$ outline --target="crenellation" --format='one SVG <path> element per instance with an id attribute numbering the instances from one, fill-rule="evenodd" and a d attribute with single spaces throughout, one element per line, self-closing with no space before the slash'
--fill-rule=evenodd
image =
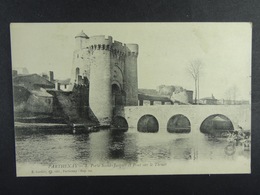
<path id="1" fill-rule="evenodd" d="M 138 57 L 138 52 L 130 52 L 130 51 L 126 54 L 128 54 L 128 56 Z"/>
<path id="2" fill-rule="evenodd" d="M 113 45 L 117 45 L 115 46 L 119 45 L 117 46 L 123 46 L 123 43 L 118 41 L 114 40 Z"/>
<path id="3" fill-rule="evenodd" d="M 96 35 L 98 36 L 93 36 L 89 38 L 89 45 L 93 45 L 98 44 L 103 45 L 101 44 L 108 45 L 112 45 L 113 41 L 112 37 L 111 36 L 107 36 L 107 37 L 104 35 Z"/>
<path id="4" fill-rule="evenodd" d="M 91 45 L 88 47 L 87 48 L 92 51 L 97 50 L 113 50 L 110 48 L 113 48 L 109 45 L 101 44 L 94 44 L 96 45 Z"/>

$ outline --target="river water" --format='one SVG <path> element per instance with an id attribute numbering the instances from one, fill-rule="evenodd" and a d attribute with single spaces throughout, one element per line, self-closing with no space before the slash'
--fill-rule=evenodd
<path id="1" fill-rule="evenodd" d="M 109 163 L 126 164 L 133 163 L 157 163 L 162 164 L 198 162 L 206 162 L 207 165 L 222 162 L 238 163 L 242 162 L 247 164 L 246 173 L 250 168 L 250 149 L 242 144 L 236 144 L 231 146 L 226 139 L 220 138 L 210 138 L 201 133 L 193 134 L 175 134 L 167 133 L 166 130 L 158 130 L 166 133 L 141 133 L 136 130 L 132 130 L 127 132 L 121 132 L 108 130 L 104 130 L 93 133 L 81 133 L 77 134 L 69 133 L 46 133 L 42 130 L 30 132 L 16 130 L 16 159 L 18 172 L 22 171 L 23 167 L 46 166 L 61 164 L 78 164 L 83 165 Z M 174 170 L 169 172 L 174 174 Z"/>

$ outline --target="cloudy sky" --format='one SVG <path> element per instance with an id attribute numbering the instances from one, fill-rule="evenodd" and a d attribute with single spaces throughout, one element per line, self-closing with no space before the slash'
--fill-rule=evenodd
<path id="1" fill-rule="evenodd" d="M 55 78 L 60 79 L 69 78 L 72 64 L 72 56 L 75 45 L 75 35 L 82 30 L 89 36 L 100 35 L 111 35 L 113 39 L 125 43 L 136 43 L 139 45 L 138 68 L 138 80 L 139 88 L 148 88 L 153 89 L 162 84 L 169 85 L 180 85 L 187 89 L 194 90 L 194 81 L 187 71 L 187 66 L 193 61 L 199 59 L 203 65 L 200 82 L 200 97 L 207 97 L 213 94 L 217 99 L 226 98 L 226 91 L 235 86 L 237 87 L 237 99 L 250 99 L 251 85 L 251 39 L 252 27 L 250 23 L 59 23 L 40 23 L 42 24 L 33 23 L 21 24 L 16 23 L 11 25 L 12 67 L 26 67 L 30 73 L 40 73 L 54 70 Z"/>

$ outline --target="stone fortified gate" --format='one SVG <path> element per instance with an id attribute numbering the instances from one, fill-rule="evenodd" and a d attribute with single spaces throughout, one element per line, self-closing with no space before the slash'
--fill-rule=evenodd
<path id="1" fill-rule="evenodd" d="M 93 114 L 102 126 L 110 125 L 113 115 L 113 110 L 115 106 L 134 106 L 138 105 L 138 89 L 137 66 L 137 61 L 139 49 L 138 44 L 132 43 L 124 44 L 115 40 L 110 36 L 99 35 L 88 37 L 83 31 L 75 36 L 76 47 L 73 54 L 73 61 L 71 73 L 71 85 L 85 85 L 87 82 L 82 81 L 88 80 L 89 86 L 89 106 Z"/>
<path id="2" fill-rule="evenodd" d="M 175 116 L 180 114 L 185 116 L 189 119 L 191 126 L 191 133 L 195 133 L 200 132 L 200 127 L 204 120 L 208 117 L 216 114 L 225 116 L 229 118 L 233 125 L 235 130 L 239 128 L 239 126 L 246 130 L 251 129 L 251 105 L 178 105 L 174 106 L 170 105 L 155 105 L 153 106 L 129 106 L 124 108 L 118 115 L 125 118 L 127 122 L 129 127 L 128 131 L 132 132 L 137 130 L 137 126 L 138 122 L 142 116 L 149 115 L 153 116 L 157 119 L 159 126 L 159 132 L 163 131 L 167 132 L 167 124 L 171 117 Z"/>

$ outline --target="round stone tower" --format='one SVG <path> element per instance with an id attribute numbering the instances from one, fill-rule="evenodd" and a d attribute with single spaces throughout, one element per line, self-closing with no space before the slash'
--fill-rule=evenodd
<path id="1" fill-rule="evenodd" d="M 90 77 L 89 100 L 89 104 L 92 111 L 95 116 L 99 121 L 102 126 L 110 125 L 112 118 L 112 105 L 111 107 L 112 99 L 111 77 L 110 54 L 110 50 L 112 43 L 112 37 L 98 36 L 94 36 L 90 38 L 90 43 L 89 47 L 92 54 L 92 60 L 90 70 Z"/>
<path id="2" fill-rule="evenodd" d="M 73 53 L 73 60 L 71 72 L 71 78 L 70 82 L 72 85 L 76 83 L 78 84 L 78 76 L 83 74 L 84 72 L 84 64 L 86 64 L 85 59 L 82 58 L 82 57 L 84 53 L 84 48 L 86 48 L 86 46 L 89 40 L 89 38 L 82 30 L 80 33 L 75 36 L 75 49 Z"/>
<path id="3" fill-rule="evenodd" d="M 82 49 L 85 45 L 86 43 L 86 39 L 90 39 L 89 38 L 83 31 L 83 29 L 79 34 L 75 36 L 76 42 L 76 51 L 78 48 L 78 50 Z"/>
<path id="4" fill-rule="evenodd" d="M 137 106 L 138 104 L 138 84 L 137 65 L 138 49 L 138 45 L 136 44 L 126 44 L 126 57 L 125 62 L 126 66 L 125 67 L 125 77 L 126 77 L 125 81 L 126 101 L 126 105 L 129 106 Z"/>

